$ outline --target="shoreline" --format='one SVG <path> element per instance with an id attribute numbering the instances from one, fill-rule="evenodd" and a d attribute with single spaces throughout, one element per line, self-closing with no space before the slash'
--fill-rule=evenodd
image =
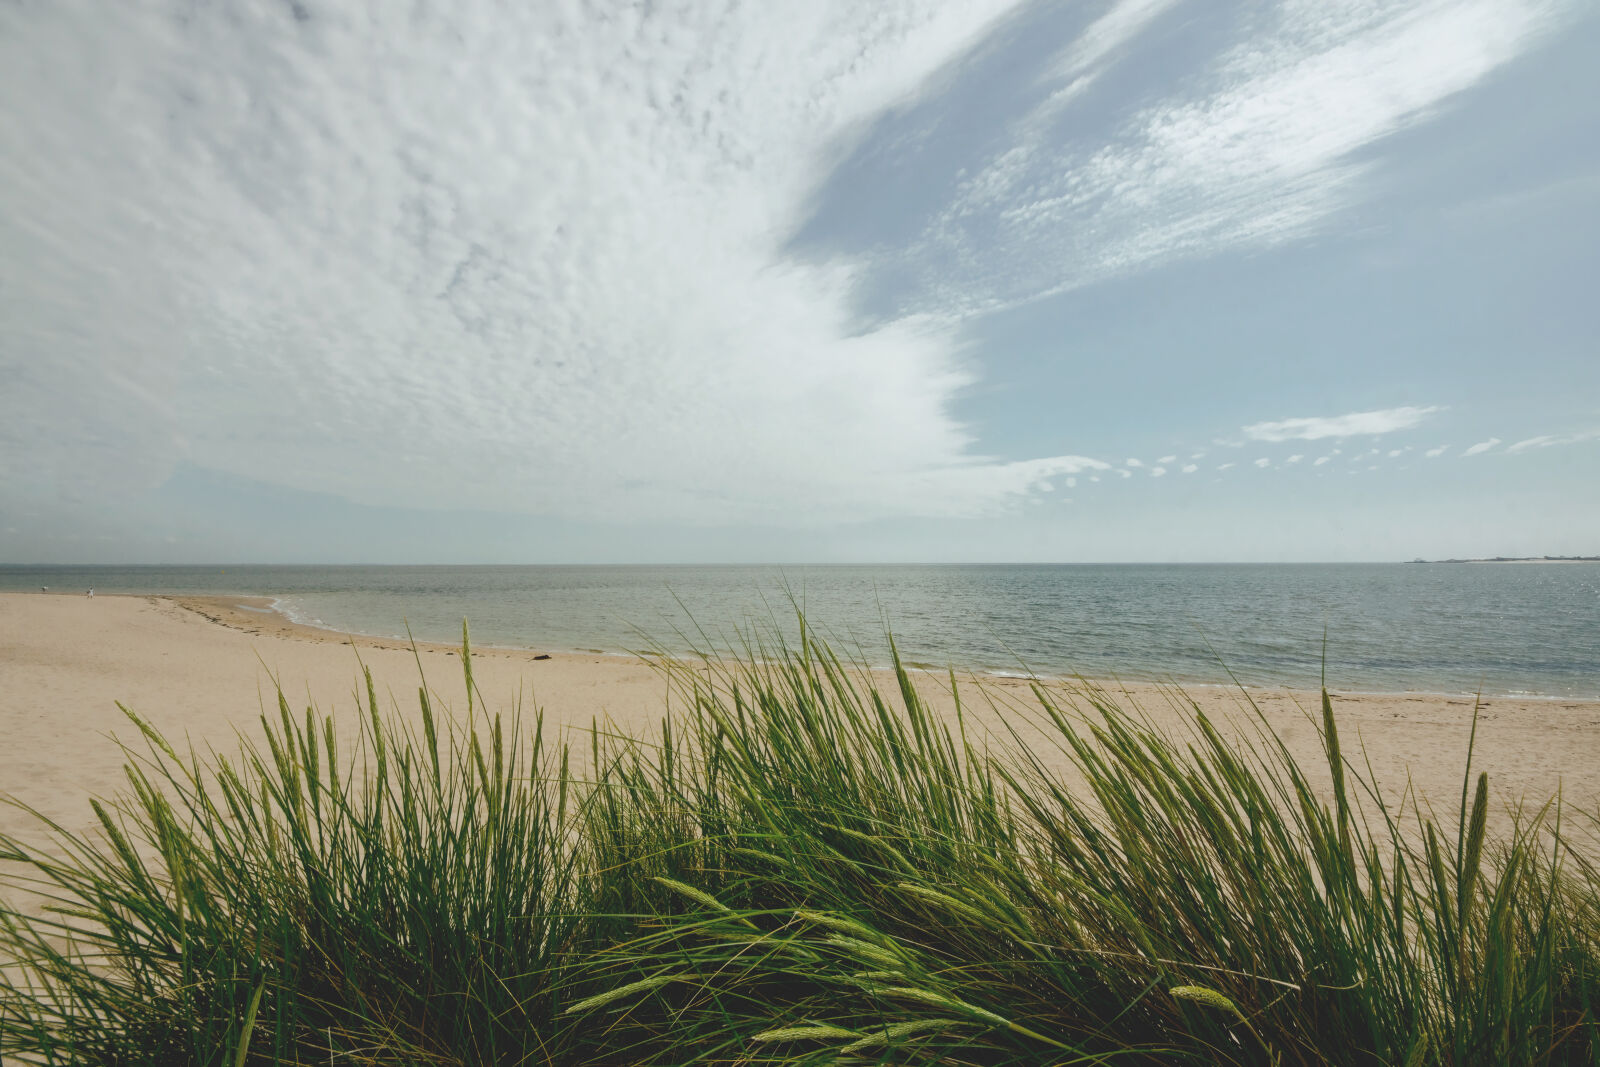
<path id="1" fill-rule="evenodd" d="M 434 641 L 321 626 L 296 620 L 281 608 L 281 598 L 255 594 L 117 593 L 96 594 L 95 600 L 121 599 L 168 603 L 195 614 L 213 624 L 239 633 L 379 650 L 408 650 L 414 645 L 421 652 L 456 654 L 460 642 Z M 1020 684 L 1071 685 L 1083 683 L 1102 688 L 1167 689 L 1257 693 L 1318 693 L 1316 687 L 1228 681 L 1038 673 L 1028 674 L 1013 670 L 956 668 L 957 678 L 1004 686 Z M 1434 699 L 1456 703 L 1478 699 L 1485 707 L 1497 702 L 1533 703 L 1574 708 L 1600 707 L 1600 695 L 1592 697 L 1518 691 L 1499 693 L 1468 690 L 1418 689 L 1393 690 L 1328 687 L 1331 697 L 1347 699 Z M 597 657 L 619 662 L 640 662 L 660 656 L 688 661 L 702 659 L 694 654 L 480 644 L 472 642 L 472 656 L 491 655 L 534 661 L 577 660 L 585 663 Z M 914 674 L 947 681 L 950 667 L 905 659 L 906 668 Z M 0 600 L 13 597 L 88 599 L 83 593 L 15 591 L 0 591 Z M 869 668 L 875 676 L 892 676 L 892 666 L 875 664 Z"/>
<path id="2" fill-rule="evenodd" d="M 9 742 L 0 748 L 0 790 L 76 831 L 93 822 L 87 799 L 121 789 L 124 754 L 109 737 L 137 740 L 137 730 L 116 706 L 119 701 L 177 742 L 228 752 L 259 733 L 258 716 L 275 712 L 277 684 L 296 715 L 309 704 L 343 718 L 365 703 L 361 665 L 371 669 L 382 705 L 414 717 L 421 683 L 455 716 L 465 712 L 458 647 L 335 632 L 301 624 L 269 610 L 270 598 L 0 593 L 0 727 Z M 647 735 L 678 704 L 659 665 L 635 656 L 473 647 L 473 677 L 487 711 L 539 712 L 552 737 L 586 746 L 591 728 Z M 1501 802 L 1525 796 L 1536 804 L 1562 790 L 1567 801 L 1600 811 L 1600 701 L 1493 697 L 1478 703 L 1474 770 L 1488 770 Z M 1449 808 L 1458 802 L 1475 701 L 1459 694 L 1359 694 L 1334 692 L 1331 697 L 1349 752 L 1364 744 L 1376 778 L 1397 799 L 1406 788 Z M 1084 713 L 1104 696 L 1137 707 L 1162 729 L 1190 730 L 1195 708 L 1246 733 L 1267 729 L 1313 771 L 1322 759 L 1317 691 L 1040 678 L 1037 684 L 1064 707 Z M 966 727 L 979 744 L 1001 753 L 1021 743 L 1060 763 L 1041 731 L 1031 678 L 956 675 Z M 924 701 L 954 723 L 954 704 L 944 670 L 911 670 Z M 38 829 L 14 807 L 0 806 L 0 832 Z M 877 674 L 887 697 L 897 692 L 891 675 Z"/>
<path id="3" fill-rule="evenodd" d="M 220 625 L 247 632 L 259 632 L 257 614 L 274 619 L 273 631 L 306 639 L 373 647 L 407 646 L 410 639 L 397 635 L 386 636 L 311 624 L 296 620 L 281 608 L 281 598 L 248 594 L 117 594 L 107 596 L 152 597 L 184 606 Z M 1296 686 L 1212 680 L 1181 680 L 1130 676 L 1095 677 L 1073 674 L 1032 673 L 996 668 L 956 668 L 958 677 L 1001 683 L 1038 681 L 1048 685 L 1084 682 L 1101 686 L 1171 686 L 1188 689 L 1258 692 L 1313 692 Z M 1452 700 L 1480 698 L 1486 703 L 1505 700 L 1567 704 L 1600 704 L 1600 695 L 1590 697 L 1530 692 L 1485 693 L 1471 690 L 1415 689 L 1393 690 L 1329 687 L 1330 695 L 1347 698 L 1435 698 Z M 472 643 L 473 655 L 486 652 L 541 658 L 604 656 L 631 661 L 652 653 L 600 649 L 542 648 Z M 947 677 L 948 666 L 905 660 L 908 670 L 937 677 Z M 417 640 L 417 647 L 456 652 L 458 643 Z M 870 667 L 875 674 L 890 674 L 892 667 L 882 664 Z M 680 658 L 699 659 L 693 654 L 682 653 Z"/>

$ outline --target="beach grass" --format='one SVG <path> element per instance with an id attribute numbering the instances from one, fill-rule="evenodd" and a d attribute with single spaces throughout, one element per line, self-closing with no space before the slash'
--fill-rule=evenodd
<path id="1" fill-rule="evenodd" d="M 1333 703 L 1322 695 L 1323 767 L 1302 767 L 1259 718 L 1242 732 L 1189 708 L 1183 732 L 1165 732 L 1123 696 L 1087 684 L 1033 689 L 1033 705 L 998 709 L 1018 729 L 997 738 L 931 708 L 898 660 L 889 686 L 812 637 L 802 619 L 797 647 L 757 634 L 736 656 L 658 660 L 672 687 L 671 713 L 648 738 L 596 728 L 580 741 L 558 742 L 537 713 L 487 712 L 474 688 L 464 633 L 464 698 L 454 710 L 435 707 L 423 685 L 415 714 L 381 706 L 372 678 L 353 722 L 280 701 L 258 736 L 227 755 L 179 748 L 132 714 L 126 790 L 95 806 L 99 832 L 0 840 L 0 1055 L 6 1063 L 319 1064 L 861 1063 L 1600 1064 L 1600 819 L 1560 802 L 1495 818 L 1496 793 L 1463 752 L 1461 803 L 1444 814 L 1380 792 L 1360 754 L 1341 746 Z"/>

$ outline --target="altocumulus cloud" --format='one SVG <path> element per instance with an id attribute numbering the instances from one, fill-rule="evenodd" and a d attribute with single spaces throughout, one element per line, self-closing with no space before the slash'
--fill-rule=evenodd
<path id="1" fill-rule="evenodd" d="M 1546 434 L 1518 441 L 1508 446 L 1506 452 L 1514 454 L 1561 445 L 1585 442 L 1600 439 L 1600 428 L 1566 434 Z"/>
<path id="2" fill-rule="evenodd" d="M 1427 416 L 1442 409 L 1436 407 L 1402 407 L 1327 417 L 1299 417 L 1253 424 L 1242 428 L 1246 436 L 1254 440 L 1277 442 L 1299 439 L 1308 440 L 1382 434 L 1411 428 L 1417 425 Z"/>
<path id="3" fill-rule="evenodd" d="M 968 380 L 951 335 L 911 315 L 863 332 L 849 308 L 857 268 L 848 262 L 801 264 L 781 253 L 819 183 L 877 114 L 914 100 L 932 76 L 978 41 L 1011 4 L 667 5 L 577 18 L 556 5 L 464 1 L 397 8 L 336 3 L 116 4 L 63 0 L 0 10 L 0 241 L 7 249 L 0 308 L 16 339 L 16 374 L 0 402 L 7 451 L 38 457 L 33 483 L 96 493 L 161 483 L 180 461 L 367 503 L 667 520 L 856 519 L 899 514 L 966 515 L 991 510 L 1101 462 L 1069 455 L 1000 463 L 976 456 L 948 404 Z"/>
<path id="4" fill-rule="evenodd" d="M 1368 145 L 1415 125 L 1583 11 L 1571 0 L 1367 0 L 1361 4 L 1267 3 L 1239 10 L 1186 75 L 1155 84 L 1106 128 L 1075 113 L 1090 87 L 1119 78 L 1145 79 L 1143 44 L 1198 0 L 1100 0 L 1082 33 L 1060 43 L 1042 76 L 1014 86 L 1014 109 L 969 155 L 920 176 L 945 192 L 889 246 L 799 257 L 794 250 L 830 180 L 883 119 L 937 99 L 961 64 L 1004 36 L 1022 0 L 715 5 L 682 1 L 573 14 L 564 5 L 461 0 L 409 4 L 55 0 L 0 9 L 0 318 L 9 332 L 0 398 L 0 457 L 28 455 L 27 470 L 0 469 L 0 505 L 62 485 L 81 495 L 160 484 L 180 462 L 367 503 L 621 519 L 811 521 L 989 513 L 1105 463 L 1077 454 L 999 461 L 980 455 L 951 405 L 973 378 L 960 346 L 964 319 L 1167 262 L 1306 237 L 1362 197 Z M 1245 435 L 1262 442 L 1380 433 L 1416 425 L 1433 407 L 1256 423 Z M 866 312 L 864 297 L 891 274 L 902 284 Z M 921 162 L 915 130 L 893 149 Z"/>

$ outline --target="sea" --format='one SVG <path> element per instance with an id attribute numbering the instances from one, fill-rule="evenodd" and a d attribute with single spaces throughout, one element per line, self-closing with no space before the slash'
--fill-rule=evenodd
<path id="1" fill-rule="evenodd" d="M 877 667 L 890 661 L 889 635 L 907 663 L 965 674 L 1067 676 L 1167 681 L 1184 685 L 1319 686 L 1350 692 L 1421 692 L 1600 700 L 1600 563 L 1396 563 L 1392 564 L 682 566 L 0 566 L 0 590 L 102 593 L 246 595 L 271 598 L 281 612 L 297 622 L 335 630 L 456 642 L 467 619 L 474 645 L 631 655 L 645 652 L 745 654 L 777 639 L 794 642 L 799 614 L 843 656 Z"/>

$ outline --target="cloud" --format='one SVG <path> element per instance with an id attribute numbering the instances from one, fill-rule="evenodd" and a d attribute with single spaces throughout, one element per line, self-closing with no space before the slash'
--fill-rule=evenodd
<path id="1" fill-rule="evenodd" d="M 1255 460 L 1253 464 L 1255 467 L 1263 469 L 1267 468 L 1271 462 L 1269 458 L 1265 457 L 1262 457 Z"/>
<path id="2" fill-rule="evenodd" d="M 1181 469 L 1182 473 L 1187 474 L 1194 473 L 1198 468 L 1196 463 L 1187 463 Z"/>
<path id="3" fill-rule="evenodd" d="M 1228 462 L 1220 465 L 1217 468 L 1218 471 L 1224 471 L 1235 466 L 1236 464 L 1232 462 Z"/>
<path id="4" fill-rule="evenodd" d="M 1162 477 L 1167 473 L 1167 469 L 1162 466 L 1155 466 L 1150 471 L 1151 477 Z"/>
<path id="5" fill-rule="evenodd" d="M 1293 454 L 1286 459 L 1285 463 L 1290 465 L 1299 463 L 1305 458 L 1303 454 Z"/>
<path id="6" fill-rule="evenodd" d="M 1048 489 L 1052 478 L 1095 470 L 1109 469 L 1109 464 L 1087 457 L 1069 455 L 1051 458 L 1001 463 L 974 462 L 967 465 L 928 470 L 902 475 L 903 484 L 877 488 L 888 496 L 884 502 L 886 514 L 904 514 L 927 513 L 927 499 L 943 496 L 950 502 L 941 512 L 949 517 L 974 517 L 990 507 L 995 499 L 1016 500 Z"/>
<path id="7" fill-rule="evenodd" d="M 1409 447 L 1405 448 L 1390 449 L 1387 453 L 1387 458 L 1396 458 L 1409 451 Z"/>
<path id="8" fill-rule="evenodd" d="M 1253 424 L 1242 428 L 1246 437 L 1253 440 L 1276 442 L 1299 439 L 1308 440 L 1382 434 L 1411 428 L 1417 425 L 1427 416 L 1442 409 L 1435 406 L 1424 407 L 1407 406 L 1395 408 L 1327 417 L 1299 417 Z"/>
<path id="9" fill-rule="evenodd" d="M 634 5 L 601 19 L 579 6 L 463 0 L 392 7 L 248 4 L 53 2 L 7 7 L 0 43 L 1 318 L 8 328 L 0 400 L 0 458 L 26 454 L 28 471 L 0 470 L 0 512 L 18 511 L 19 485 L 85 498 L 161 484 L 185 464 L 368 505 L 520 512 L 579 520 L 790 523 L 995 514 L 1075 473 L 1110 470 L 1088 442 L 1065 440 L 1046 457 L 986 456 L 955 412 L 978 367 L 955 321 L 1186 258 L 1275 245 L 1313 234 L 1360 197 L 1380 141 L 1419 124 L 1452 94 L 1475 86 L 1564 23 L 1567 8 L 1529 0 L 1258 4 L 1220 21 L 1200 53 L 1169 69 L 1141 49 L 1168 16 L 1188 18 L 1175 0 L 1105 0 L 1075 40 L 1027 43 L 1050 57 L 1041 83 L 1003 86 L 1010 112 L 962 156 L 917 174 L 932 203 L 894 243 L 797 255 L 794 242 L 849 159 L 885 154 L 916 159 L 918 131 L 892 143 L 872 139 L 921 108 L 945 122 L 944 92 L 1006 43 L 1020 0 L 899 0 L 889 5 Z M 1082 113 L 1090 85 L 1109 94 Z"/>
<path id="10" fill-rule="evenodd" d="M 1130 468 L 1140 468 L 1145 465 L 1139 460 L 1135 458 L 1130 458 L 1125 461 L 1125 465 Z"/>
<path id="11" fill-rule="evenodd" d="M 1329 455 L 1326 455 L 1319 457 L 1313 462 L 1313 466 L 1320 466 L 1329 462 L 1332 457 Z"/>
<path id="12" fill-rule="evenodd" d="M 1600 428 L 1576 433 L 1555 435 L 1547 434 L 1519 441 L 1507 447 L 1506 453 L 1519 453 L 1525 451 L 1600 439 Z"/>
<path id="13" fill-rule="evenodd" d="M 1118 468 L 1115 472 L 1125 479 L 1131 477 L 1132 475 L 1130 470 L 1125 468 Z"/>
<path id="14" fill-rule="evenodd" d="M 1436 458 L 1442 455 L 1448 449 L 1449 445 L 1443 445 L 1428 450 L 1424 453 L 1427 458 Z"/>
<path id="15" fill-rule="evenodd" d="M 1235 249 L 1270 247 L 1312 235 L 1364 195 L 1376 144 L 1427 120 L 1447 98 L 1472 88 L 1577 16 L 1581 5 L 1533 0 L 1369 0 L 1350 4 L 1286 3 L 1257 5 L 1233 16 L 1231 31 L 1177 77 L 1151 84 L 1149 65 L 1132 58 L 1120 71 L 1140 92 L 1113 99 L 1123 109 L 1113 130 L 1074 108 L 1107 66 L 1127 57 L 1168 5 L 1124 0 L 1093 26 L 1057 65 L 1031 112 L 1011 120 L 981 162 L 965 166 L 955 200 L 934 213 L 917 245 L 885 256 L 897 274 L 914 278 L 901 306 L 933 313 L 978 314 L 1171 262 Z"/>
<path id="16" fill-rule="evenodd" d="M 590 18 L 564 6 L 470 0 L 355 16 L 338 5 L 311 5 L 301 21 L 284 5 L 201 5 L 188 11 L 65 0 L 8 11 L 0 38 L 0 97 L 6 100 L 0 198 L 6 206 L 6 258 L 30 268 L 5 279 L 5 319 L 27 369 L 0 391 L 0 434 L 36 459 L 35 481 L 89 496 L 163 483 L 182 462 L 371 505 L 523 512 L 586 519 L 701 522 L 840 521 L 899 515 L 970 515 L 1002 510 L 1061 475 L 1099 462 L 1075 454 L 1004 462 L 974 453 L 972 432 L 949 413 L 972 376 L 951 331 L 917 314 L 863 328 L 855 309 L 863 261 L 799 261 L 785 250 L 825 178 L 885 113 L 915 104 L 1014 7 L 1012 1 L 722 8 L 677 4 Z"/>
<path id="17" fill-rule="evenodd" d="M 1161 464 L 1170 464 L 1176 461 L 1177 457 L 1176 455 L 1168 455 L 1159 458 L 1157 462 Z"/>
<path id="18" fill-rule="evenodd" d="M 1154 20 L 1176 4 L 1177 0 L 1118 0 L 1105 13 L 1088 25 L 1082 33 L 1066 47 L 1057 59 L 1052 74 L 1054 78 L 1067 81 L 1067 89 L 1053 94 L 1032 118 L 1036 121 L 1040 114 L 1048 114 L 1086 87 L 1099 72 L 1106 60 L 1131 42 Z"/>
<path id="19" fill-rule="evenodd" d="M 1500 439 L 1492 436 L 1490 439 L 1473 445 L 1464 450 L 1462 456 L 1475 456 L 1486 452 L 1490 450 L 1500 443 Z"/>

